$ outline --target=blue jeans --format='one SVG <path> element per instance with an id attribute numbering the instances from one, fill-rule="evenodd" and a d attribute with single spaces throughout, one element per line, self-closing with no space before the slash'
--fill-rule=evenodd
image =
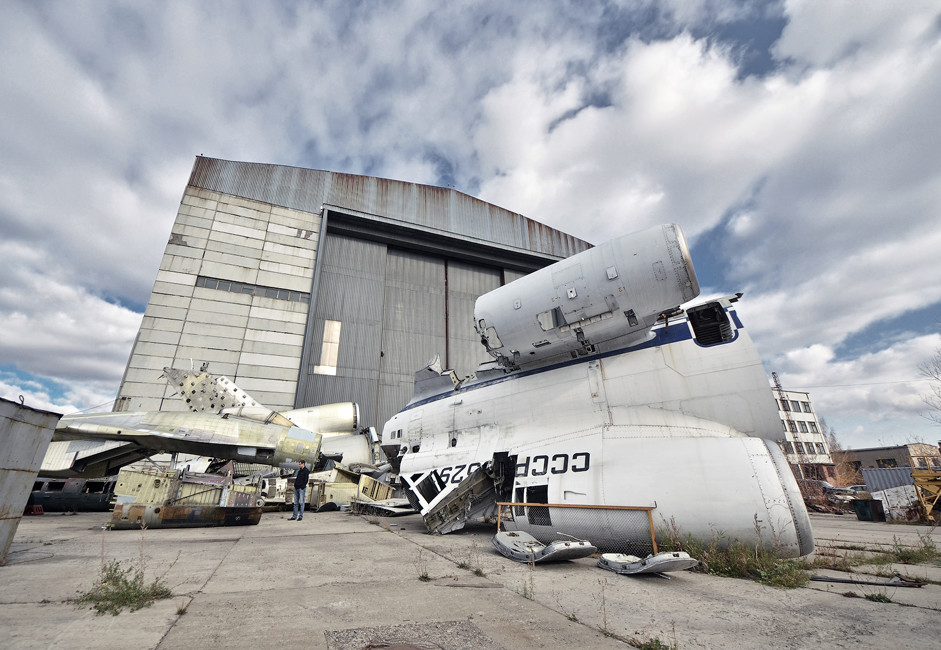
<path id="1" fill-rule="evenodd" d="M 294 488 L 293 511 L 294 517 L 302 520 L 305 506 L 305 496 L 306 488 Z"/>

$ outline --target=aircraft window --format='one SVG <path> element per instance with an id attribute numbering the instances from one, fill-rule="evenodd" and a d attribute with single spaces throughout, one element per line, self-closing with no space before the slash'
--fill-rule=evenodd
<path id="1" fill-rule="evenodd" d="M 535 525 L 551 526 L 552 524 L 548 507 L 537 507 L 529 506 L 527 517 L 530 524 Z M 530 486 L 527 490 L 527 503 L 548 503 L 548 485 Z"/>
<path id="2" fill-rule="evenodd" d="M 47 483 L 46 490 L 47 492 L 56 491 L 62 491 L 65 485 L 65 481 L 50 481 Z"/>
<path id="3" fill-rule="evenodd" d="M 733 331 L 727 314 L 718 302 L 711 302 L 686 310 L 696 339 L 702 346 L 712 345 L 731 340 L 733 336 Z"/>
<path id="4" fill-rule="evenodd" d="M 315 374 L 336 375 L 341 326 L 341 321 L 325 320 L 324 333 L 320 360 L 320 364 L 315 366 L 314 371 Z"/>

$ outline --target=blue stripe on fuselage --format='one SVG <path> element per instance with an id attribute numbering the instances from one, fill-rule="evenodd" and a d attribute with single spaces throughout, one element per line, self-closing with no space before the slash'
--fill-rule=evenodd
<path id="1" fill-rule="evenodd" d="M 504 376 L 470 383 L 454 390 L 430 396 L 419 401 L 407 404 L 399 413 L 472 390 L 520 378 L 588 362 L 594 360 L 620 355 L 625 353 L 692 340 L 700 345 L 693 337 L 689 325 L 689 319 L 684 317 L 668 324 L 652 328 L 653 338 L 638 345 L 586 356 L 530 370 L 515 371 Z M 703 347 L 712 347 L 734 342 L 738 337 L 738 331 L 742 326 L 735 309 L 725 309 L 731 316 L 736 328 L 735 336 L 729 341 Z"/>

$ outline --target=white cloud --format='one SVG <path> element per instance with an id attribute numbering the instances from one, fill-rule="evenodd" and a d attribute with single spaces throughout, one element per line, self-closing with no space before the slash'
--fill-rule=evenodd
<path id="1" fill-rule="evenodd" d="M 67 381 L 77 406 L 115 391 L 141 316 L 112 301 L 146 302 L 194 155 L 297 165 L 432 183 L 441 181 L 594 242 L 659 222 L 678 221 L 692 242 L 707 232 L 721 241 L 716 260 L 696 261 L 723 271 L 717 292 L 746 291 L 740 310 L 761 351 L 792 383 L 830 384 L 875 367 L 881 381 L 901 381 L 921 351 L 898 338 L 881 352 L 839 357 L 840 342 L 912 310 L 941 302 L 941 286 L 932 276 L 941 239 L 937 208 L 941 203 L 941 133 L 935 113 L 941 102 L 941 46 L 933 3 L 788 2 L 784 32 L 772 51 L 779 65 L 761 77 L 740 75 L 741 44 L 718 38 L 721 26 L 777 14 L 779 7 L 707 0 L 627 5 L 510 3 L 279 5 L 244 3 L 228 11 L 193 3 L 138 4 L 6 3 L 0 10 L 0 110 L 0 252 L 11 271 L 0 283 L 0 357 L 35 375 Z M 864 418 L 856 400 L 874 407 L 872 419 L 913 413 L 909 395 L 902 388 L 827 399 L 826 410 Z"/>
<path id="2" fill-rule="evenodd" d="M 939 14 L 938 4 L 930 0 L 907 0 L 904 5 L 876 0 L 830 0 L 826 2 L 811 0 L 786 0 L 786 11 L 789 18 L 788 27 L 773 49 L 779 58 L 794 58 L 800 63 L 818 67 L 827 67 L 846 57 L 878 57 L 897 48 L 898 44 L 924 37 L 926 31 L 933 29 Z"/>

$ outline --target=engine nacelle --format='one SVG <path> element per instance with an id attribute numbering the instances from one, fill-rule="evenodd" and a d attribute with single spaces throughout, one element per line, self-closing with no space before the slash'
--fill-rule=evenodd
<path id="1" fill-rule="evenodd" d="M 678 224 L 667 224 L 617 238 L 544 268 L 479 297 L 475 305 L 475 326 L 490 354 L 504 367 L 514 368 L 597 352 L 599 348 L 626 347 L 643 341 L 660 315 L 697 296 L 700 290 L 684 236 Z"/>
<path id="2" fill-rule="evenodd" d="M 280 412 L 296 426 L 323 433 L 352 433 L 358 429 L 360 422 L 359 405 L 353 402 L 341 402 Z"/>

